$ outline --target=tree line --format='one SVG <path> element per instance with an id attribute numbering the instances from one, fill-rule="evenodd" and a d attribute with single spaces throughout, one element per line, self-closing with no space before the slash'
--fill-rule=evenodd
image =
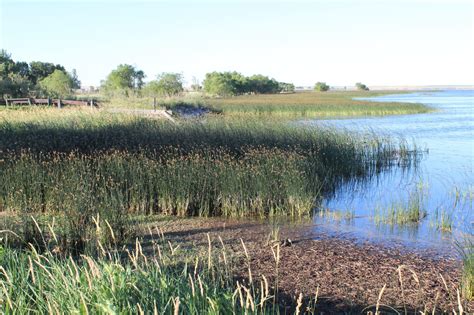
<path id="1" fill-rule="evenodd" d="M 0 50 L 0 96 L 22 97 L 29 96 L 44 96 L 65 98 L 72 95 L 74 90 L 80 88 L 80 82 L 75 70 L 68 72 L 62 65 L 45 62 L 34 61 L 29 63 L 25 62 L 15 62 L 5 50 Z M 107 97 L 128 97 L 132 96 L 169 97 L 180 94 L 184 91 L 182 74 L 176 73 L 160 73 L 155 79 L 145 83 L 145 72 L 131 65 L 125 64 L 120 64 L 113 70 L 109 74 L 101 83 L 100 91 Z M 280 82 L 272 78 L 259 74 L 245 77 L 241 72 L 211 72 L 206 74 L 202 85 L 195 79 L 191 87 L 194 91 L 202 91 L 214 96 L 231 96 L 249 94 L 264 94 L 291 93 L 295 91 L 295 87 L 293 83 Z M 323 82 L 317 82 L 314 87 L 315 91 L 324 92 L 329 90 L 330 86 Z M 361 90 L 368 90 L 367 86 L 361 83 L 356 83 L 356 89 Z"/>
<path id="2" fill-rule="evenodd" d="M 23 97 L 32 95 L 37 96 L 65 97 L 71 95 L 74 89 L 80 88 L 80 82 L 74 69 L 70 72 L 67 72 L 63 65 L 46 62 L 35 61 L 28 63 L 23 61 L 15 62 L 7 51 L 2 49 L 0 52 L 0 96 L 7 95 L 14 97 Z"/>

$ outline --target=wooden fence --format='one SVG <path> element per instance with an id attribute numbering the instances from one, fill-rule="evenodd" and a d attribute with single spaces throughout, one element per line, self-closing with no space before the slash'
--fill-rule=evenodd
<path id="1" fill-rule="evenodd" d="M 98 107 L 98 104 L 96 100 L 66 100 L 60 99 L 42 98 L 44 99 L 38 98 L 4 98 L 2 103 L 0 102 L 1 105 L 11 106 L 16 105 L 31 105 L 29 106 L 41 105 L 56 106 L 59 108 L 66 105 Z"/>

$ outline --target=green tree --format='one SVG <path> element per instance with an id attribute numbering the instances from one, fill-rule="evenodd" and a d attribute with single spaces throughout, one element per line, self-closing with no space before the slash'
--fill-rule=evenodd
<path id="1" fill-rule="evenodd" d="M 330 88 L 331 87 L 324 82 L 317 82 L 314 87 L 314 89 L 315 91 L 324 92 L 328 91 Z"/>
<path id="2" fill-rule="evenodd" d="M 55 70 L 59 70 L 65 72 L 65 68 L 61 65 L 57 64 L 56 66 L 52 63 L 36 61 L 34 61 L 30 63 L 30 73 L 29 77 L 33 85 L 37 84 L 40 81 L 52 74 Z"/>
<path id="3" fill-rule="evenodd" d="M 49 96 L 57 98 L 64 98 L 72 94 L 72 91 L 74 83 L 70 75 L 63 71 L 59 70 L 55 70 L 52 74 L 41 80 L 39 83 L 40 88 Z"/>
<path id="4" fill-rule="evenodd" d="M 73 69 L 70 74 L 69 74 L 71 78 L 73 83 L 72 88 L 75 89 L 80 89 L 81 85 L 81 81 L 79 79 L 76 70 L 77 69 Z"/>
<path id="5" fill-rule="evenodd" d="M 115 96 L 120 95 L 129 96 L 130 92 L 135 93 L 141 89 L 144 84 L 143 79 L 145 78 L 145 74 L 142 70 L 138 70 L 134 67 L 130 65 L 126 64 L 121 64 L 107 76 L 106 80 L 103 82 L 102 87 L 105 93 L 111 96 Z"/>
<path id="6" fill-rule="evenodd" d="M 9 54 L 6 50 L 2 49 L 1 51 L 0 49 L 0 78 L 6 79 L 14 66 L 14 62 L 11 58 L 11 54 Z"/>
<path id="7" fill-rule="evenodd" d="M 15 97 L 21 97 L 28 96 L 30 91 L 31 83 L 28 78 L 17 73 L 9 73 L 6 78 L 0 78 L 0 97 L 6 96 Z"/>
<path id="8" fill-rule="evenodd" d="M 198 91 L 202 90 L 202 87 L 199 81 L 196 77 L 193 76 L 192 81 L 191 89 L 194 91 Z"/>
<path id="9" fill-rule="evenodd" d="M 279 88 L 280 92 L 289 93 L 293 93 L 295 91 L 295 87 L 294 84 L 291 83 L 279 82 Z"/>
<path id="10" fill-rule="evenodd" d="M 284 90 L 290 91 L 294 91 L 294 85 L 292 84 L 282 83 L 263 75 L 255 75 L 247 77 L 235 71 L 233 72 L 217 72 L 207 73 L 203 85 L 204 91 L 210 94 L 224 96 L 245 94 L 248 93 L 263 94 L 278 93 Z"/>
<path id="11" fill-rule="evenodd" d="M 269 77 L 262 75 L 254 75 L 248 78 L 248 88 L 247 92 L 259 94 L 269 94 L 276 93 L 280 92 L 280 86 L 278 82 L 274 79 L 270 79 Z"/>
<path id="12" fill-rule="evenodd" d="M 355 85 L 357 90 L 368 91 L 369 91 L 369 89 L 366 85 L 359 82 L 358 81 Z"/>
<path id="13" fill-rule="evenodd" d="M 183 78 L 181 74 L 177 73 L 163 73 L 157 76 L 157 82 L 155 86 L 158 93 L 169 97 L 183 92 Z"/>
<path id="14" fill-rule="evenodd" d="M 204 91 L 208 93 L 213 95 L 226 96 L 237 95 L 236 81 L 235 83 L 236 76 L 233 77 L 232 73 L 228 72 L 213 72 L 211 73 L 207 73 L 203 82 L 203 87 Z"/>

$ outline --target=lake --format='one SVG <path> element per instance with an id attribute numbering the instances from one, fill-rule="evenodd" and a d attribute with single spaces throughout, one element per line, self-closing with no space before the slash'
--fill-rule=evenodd
<path id="1" fill-rule="evenodd" d="M 381 96 L 365 99 L 370 100 L 393 102 L 416 102 L 425 104 L 435 109 L 432 113 L 412 115 L 391 116 L 367 118 L 301 121 L 306 125 L 315 125 L 343 129 L 353 132 L 365 132 L 369 131 L 398 138 L 403 138 L 426 150 L 417 167 L 406 170 L 394 167 L 361 184 L 340 187 L 333 196 L 324 200 L 323 206 L 332 211 L 349 214 L 352 219 L 339 218 L 333 215 L 325 216 L 315 216 L 315 229 L 323 229 L 332 233 L 349 237 L 361 241 L 376 241 L 407 245 L 415 248 L 436 249 L 441 252 L 453 249 L 455 241 L 460 238 L 473 236 L 474 218 L 472 207 L 474 195 L 473 167 L 474 163 L 474 90 L 450 90 L 448 91 L 422 92 Z M 395 205 L 405 204 L 415 196 L 419 198 L 428 215 L 419 224 L 399 226 L 376 222 L 383 212 Z M 440 226 L 443 217 L 445 222 L 452 222 L 452 231 L 443 231 Z"/>

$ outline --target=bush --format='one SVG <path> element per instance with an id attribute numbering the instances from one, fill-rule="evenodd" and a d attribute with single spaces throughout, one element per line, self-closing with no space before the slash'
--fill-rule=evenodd
<path id="1" fill-rule="evenodd" d="M 330 88 L 331 87 L 324 82 L 317 82 L 314 87 L 314 89 L 315 91 L 324 92 L 329 90 Z"/>

